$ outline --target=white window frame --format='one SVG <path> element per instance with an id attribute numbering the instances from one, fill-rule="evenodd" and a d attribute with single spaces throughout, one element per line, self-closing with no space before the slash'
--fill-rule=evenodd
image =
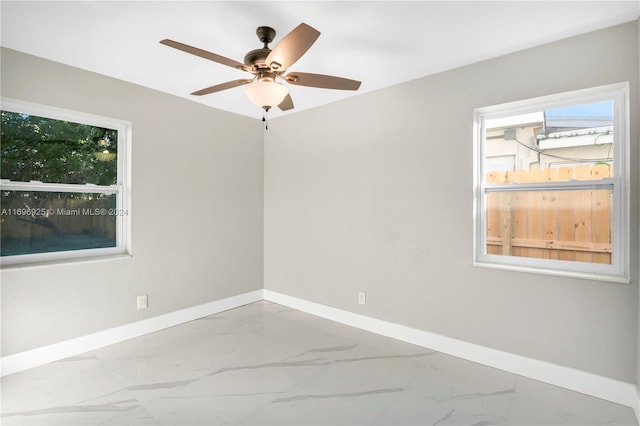
<path id="1" fill-rule="evenodd" d="M 474 141 L 473 264 L 477 266 L 562 276 L 567 276 L 614 282 L 629 283 L 630 225 L 629 221 L 630 191 L 630 175 L 629 82 L 624 82 L 602 86 L 474 109 Z M 596 102 L 612 99 L 614 106 L 614 142 L 613 146 L 614 176 L 600 181 L 578 181 L 574 180 L 567 182 L 490 184 L 485 183 L 485 121 L 538 111 Z M 486 194 L 492 192 L 544 190 L 570 190 L 573 189 L 612 189 L 612 264 L 604 264 L 488 254 L 486 249 L 487 245 L 486 225 L 487 221 Z"/>
<path id="2" fill-rule="evenodd" d="M 3 97 L 0 104 L 2 110 L 105 128 L 116 130 L 118 134 L 117 155 L 117 181 L 115 185 L 76 184 L 44 183 L 39 181 L 19 182 L 4 179 L 0 180 L 0 190 L 88 193 L 116 194 L 116 210 L 120 213 L 113 215 L 116 219 L 116 247 L 62 251 L 5 256 L 0 256 L 0 265 L 4 266 L 54 263 L 65 261 L 96 259 L 114 256 L 131 255 L 131 247 L 130 170 L 130 156 L 131 122 L 101 116 Z"/>

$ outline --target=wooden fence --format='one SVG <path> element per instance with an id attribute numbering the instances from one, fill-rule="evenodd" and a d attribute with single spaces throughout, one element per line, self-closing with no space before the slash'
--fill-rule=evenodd
<path id="1" fill-rule="evenodd" d="M 89 234 L 108 238 L 116 235 L 116 223 L 115 216 L 100 213 L 96 211 L 103 208 L 107 213 L 112 204 L 108 198 L 97 200 L 76 199 L 64 197 L 58 198 L 52 197 L 40 202 L 34 201 L 25 202 L 19 198 L 4 200 L 1 207 L 4 212 L 2 216 L 2 223 L 0 227 L 0 235 L 3 240 L 7 238 L 24 239 L 44 237 L 59 234 Z M 36 216 L 30 216 L 20 211 L 25 208 L 30 208 L 38 212 Z"/>
<path id="2" fill-rule="evenodd" d="M 611 190 L 564 190 L 559 191 L 495 192 L 487 194 L 487 253 L 492 254 L 610 264 L 612 248 L 611 241 Z M 591 166 L 565 167 L 557 169 L 549 169 L 508 172 L 492 172 L 487 175 L 487 183 L 532 182 L 554 182 L 574 179 L 583 180 L 594 180 L 612 176 L 612 168 L 605 164 Z"/>

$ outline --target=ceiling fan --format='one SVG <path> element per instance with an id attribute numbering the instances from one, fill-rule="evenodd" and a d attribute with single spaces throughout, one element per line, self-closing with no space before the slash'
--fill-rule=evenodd
<path id="1" fill-rule="evenodd" d="M 208 87 L 190 94 L 200 96 L 240 86 L 245 86 L 245 93 L 253 103 L 267 111 L 276 105 L 282 111 L 294 109 L 294 104 L 286 86 L 275 80 L 282 79 L 290 84 L 310 87 L 345 90 L 357 90 L 360 86 L 360 81 L 327 75 L 297 72 L 287 72 L 288 68 L 301 58 L 319 37 L 320 32 L 305 23 L 301 23 L 283 38 L 272 50 L 267 45 L 272 42 L 276 34 L 273 28 L 266 26 L 257 27 L 256 33 L 260 41 L 265 45 L 261 48 L 249 51 L 245 56 L 243 63 L 201 49 L 168 39 L 160 40 L 161 44 L 228 66 L 254 74 L 252 78 L 234 80 Z"/>

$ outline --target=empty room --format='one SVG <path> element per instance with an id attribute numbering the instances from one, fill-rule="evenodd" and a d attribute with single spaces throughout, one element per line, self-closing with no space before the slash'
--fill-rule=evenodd
<path id="1" fill-rule="evenodd" d="M 640 228 L 640 3 L 636 1 L 192 1 L 1 1 L 0 6 L 0 196 L 0 298 L 1 302 L 0 425 L 639 425 L 640 416 Z"/>

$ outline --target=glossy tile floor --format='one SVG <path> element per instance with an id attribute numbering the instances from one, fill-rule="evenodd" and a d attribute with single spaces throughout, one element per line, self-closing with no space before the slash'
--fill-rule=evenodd
<path id="1" fill-rule="evenodd" d="M 3 378 L 1 382 L 2 424 L 75 425 L 437 425 L 637 425 L 632 409 L 346 326 L 267 302 L 259 302 L 152 334 Z"/>

